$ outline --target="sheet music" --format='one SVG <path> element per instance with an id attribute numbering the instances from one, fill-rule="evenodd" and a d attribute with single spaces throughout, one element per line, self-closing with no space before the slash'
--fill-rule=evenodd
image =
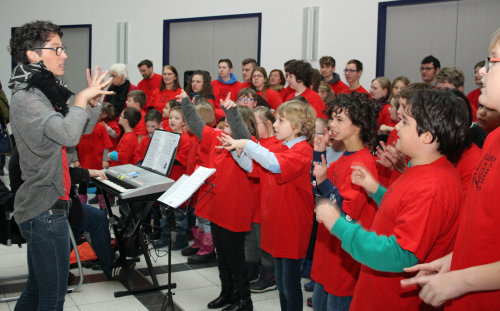
<path id="1" fill-rule="evenodd" d="M 200 166 L 191 176 L 185 175 L 182 176 L 157 200 L 163 203 L 174 208 L 178 207 L 190 198 L 201 186 L 205 180 L 213 174 L 216 170 Z"/>
<path id="2" fill-rule="evenodd" d="M 174 157 L 180 138 L 179 134 L 161 130 L 155 130 L 152 137 L 146 154 L 143 162 L 141 166 L 149 168 L 166 175 L 171 164 L 174 159 Z"/>

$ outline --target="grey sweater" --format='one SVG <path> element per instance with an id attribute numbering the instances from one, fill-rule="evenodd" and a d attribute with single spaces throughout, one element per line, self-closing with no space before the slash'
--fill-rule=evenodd
<path id="1" fill-rule="evenodd" d="M 100 113 L 100 106 L 93 108 L 89 106 L 86 110 L 79 107 L 72 106 L 66 116 L 55 111 L 48 99 L 41 91 L 35 88 L 28 90 L 22 90 L 27 85 L 22 85 L 13 91 L 10 113 L 10 123 L 20 156 L 20 165 L 24 182 L 17 192 L 14 205 L 14 216 L 18 224 L 22 223 L 39 215 L 47 210 L 64 194 L 62 162 L 62 146 L 72 147 L 77 145 L 82 134 L 91 133 Z"/>

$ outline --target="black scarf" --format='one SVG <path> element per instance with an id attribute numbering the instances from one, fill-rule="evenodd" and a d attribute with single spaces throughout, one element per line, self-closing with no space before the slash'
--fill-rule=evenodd
<path id="1" fill-rule="evenodd" d="M 42 61 L 37 63 L 23 64 L 18 65 L 14 70 L 8 85 L 10 89 L 24 89 L 37 88 L 47 97 L 55 110 L 64 116 L 69 112 L 68 101 L 73 93 L 67 89 L 65 82 L 55 77 L 52 72 L 48 70 Z"/>
<path id="2" fill-rule="evenodd" d="M 130 85 L 130 81 L 126 80 L 123 84 L 119 86 L 111 85 L 108 90 L 116 93 L 113 95 L 107 95 L 105 100 L 109 102 L 114 105 L 116 115 L 118 115 L 119 116 L 124 108 L 128 93 L 129 93 Z"/>

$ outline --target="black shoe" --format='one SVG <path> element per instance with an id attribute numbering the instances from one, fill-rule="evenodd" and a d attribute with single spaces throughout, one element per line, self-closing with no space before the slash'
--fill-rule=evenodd
<path id="1" fill-rule="evenodd" d="M 89 200 L 88 203 L 89 204 L 98 204 L 98 200 L 96 195 L 95 197 Z"/>
<path id="2" fill-rule="evenodd" d="M 261 277 L 255 282 L 249 284 L 250 292 L 255 293 L 262 293 L 268 291 L 275 290 L 276 286 L 274 278 L 271 280 L 266 280 L 265 278 Z"/>
<path id="3" fill-rule="evenodd" d="M 215 260 L 216 257 L 214 252 L 208 254 L 202 255 L 195 254 L 187 258 L 189 259 L 187 260 L 188 264 L 204 264 L 209 263 Z"/>
<path id="4" fill-rule="evenodd" d="M 198 252 L 199 248 L 185 247 L 187 248 L 182 249 L 181 253 L 183 257 L 184 256 L 190 256 L 194 255 Z"/>
<path id="5" fill-rule="evenodd" d="M 311 307 L 312 309 L 313 306 L 312 301 L 312 297 L 308 297 L 310 298 L 307 298 L 307 306 Z"/>
<path id="6" fill-rule="evenodd" d="M 153 247 L 156 248 L 162 248 L 168 246 L 169 240 L 167 239 L 160 239 L 158 240 L 153 243 Z"/>
<path id="7" fill-rule="evenodd" d="M 207 307 L 210 309 L 216 309 L 221 308 L 225 306 L 233 304 L 234 300 L 233 296 L 228 293 L 226 293 L 222 292 L 217 298 L 207 304 Z"/>
<path id="8" fill-rule="evenodd" d="M 307 292 L 313 292 L 315 284 L 315 282 L 316 281 L 313 280 L 309 281 L 310 282 L 304 284 L 304 290 Z"/>
<path id="9" fill-rule="evenodd" d="M 221 310 L 224 311 L 253 311 L 253 305 L 252 301 L 250 297 L 246 297 L 248 298 L 241 299 L 227 307 Z"/>
<path id="10" fill-rule="evenodd" d="M 186 248 L 187 247 L 189 247 L 189 244 L 187 242 L 183 243 L 182 242 L 178 243 L 177 244 L 177 239 L 173 245 L 172 245 L 171 249 L 174 250 L 182 250 Z"/>

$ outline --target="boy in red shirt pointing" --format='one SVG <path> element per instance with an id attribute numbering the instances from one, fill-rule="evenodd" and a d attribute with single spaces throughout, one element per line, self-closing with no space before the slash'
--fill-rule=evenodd
<path id="1" fill-rule="evenodd" d="M 322 202 L 316 209 L 316 215 L 319 222 L 324 224 L 326 228 L 342 242 L 342 248 L 363 265 L 355 290 L 350 310 L 415 310 L 428 307 L 419 299 L 417 287 L 401 288 L 400 282 L 405 276 L 402 270 L 419 262 L 429 262 L 447 254 L 452 250 L 458 225 L 458 216 L 464 200 L 459 176 L 453 165 L 448 159 L 453 160 L 460 156 L 468 129 L 468 116 L 464 104 L 460 105 L 451 93 L 443 91 L 424 90 L 409 98 L 402 120 L 396 126 L 399 138 L 396 147 L 411 158 L 409 166 L 401 176 L 386 190 L 375 180 L 365 168 L 358 166 L 353 166 L 352 182 L 363 187 L 375 200 L 379 206 L 371 227 L 372 232 L 366 230 L 343 216 L 335 205 L 330 202 Z"/>

